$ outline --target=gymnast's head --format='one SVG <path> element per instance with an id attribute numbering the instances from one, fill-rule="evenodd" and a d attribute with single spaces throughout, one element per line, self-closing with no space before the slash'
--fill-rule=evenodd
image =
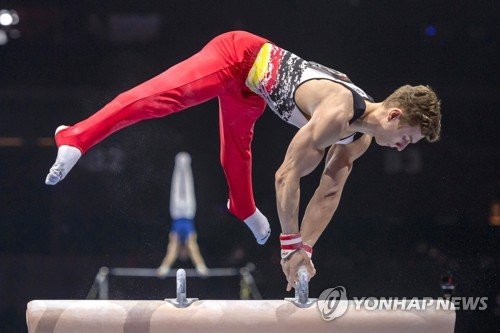
<path id="1" fill-rule="evenodd" d="M 431 87 L 421 85 L 417 86 L 405 85 L 396 90 L 382 102 L 383 114 L 380 131 L 377 131 L 374 135 L 376 142 L 381 145 L 395 148 L 401 152 L 407 145 L 417 142 L 423 138 L 430 142 L 435 142 L 440 138 L 441 130 L 441 118 L 440 101 Z"/>

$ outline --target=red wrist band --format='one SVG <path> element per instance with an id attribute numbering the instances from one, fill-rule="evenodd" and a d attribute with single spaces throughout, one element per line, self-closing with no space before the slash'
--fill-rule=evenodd
<path id="1" fill-rule="evenodd" d="M 298 250 L 303 248 L 306 252 L 310 259 L 313 251 L 311 246 L 302 243 L 301 233 L 294 233 L 292 234 L 280 234 L 281 256 L 282 259 L 286 259 L 288 257 L 293 253 Z"/>
<path id="2" fill-rule="evenodd" d="M 302 243 L 302 239 L 300 233 L 294 233 L 292 234 L 280 234 L 281 256 L 282 259 L 284 259 L 291 255 L 292 253 L 301 248 L 302 248 L 303 244 Z"/>
<path id="3" fill-rule="evenodd" d="M 311 258 L 312 257 L 313 249 L 310 245 L 304 244 L 303 243 L 303 248 L 306 252 L 309 258 Z"/>

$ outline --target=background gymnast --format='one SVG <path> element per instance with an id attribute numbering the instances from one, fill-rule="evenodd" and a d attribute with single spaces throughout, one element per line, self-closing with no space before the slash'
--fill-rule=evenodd
<path id="1" fill-rule="evenodd" d="M 171 267 L 177 259 L 186 260 L 188 256 L 192 261 L 198 273 L 202 275 L 208 275 L 208 270 L 199 249 L 197 241 L 197 235 L 194 224 L 194 219 L 196 211 L 196 203 L 193 178 L 191 166 L 191 157 L 189 153 L 181 152 L 175 156 L 175 165 L 172 177 L 170 196 L 170 213 L 172 220 L 171 228 L 169 234 L 169 240 L 166 254 L 161 264 L 158 268 L 158 275 L 163 277 L 169 273 Z"/>

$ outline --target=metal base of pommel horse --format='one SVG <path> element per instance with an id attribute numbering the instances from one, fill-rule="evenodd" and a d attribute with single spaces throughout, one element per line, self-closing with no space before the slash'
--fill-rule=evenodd
<path id="1" fill-rule="evenodd" d="M 165 301 L 170 303 L 174 305 L 175 307 L 180 308 L 184 308 L 190 305 L 194 302 L 200 300 L 197 298 L 186 298 L 187 293 L 186 290 L 187 281 L 186 280 L 186 273 L 184 269 L 178 269 L 176 275 L 176 292 L 177 296 L 176 299 L 165 299 Z"/>
<path id="2" fill-rule="evenodd" d="M 317 302 L 317 299 L 309 299 L 309 279 L 306 267 L 301 267 L 298 272 L 298 278 L 299 276 L 298 282 L 294 285 L 295 293 L 295 298 L 285 298 L 285 300 L 289 301 L 301 308 L 307 308 L 311 306 Z"/>
<path id="3" fill-rule="evenodd" d="M 325 320 L 317 306 L 311 306 L 320 303 L 308 297 L 308 278 L 306 270 L 300 270 L 299 281 L 295 287 L 295 297 L 282 300 L 199 300 L 195 298 L 187 298 L 186 287 L 186 272 L 181 268 L 177 273 L 177 298 L 160 301 L 80 300 L 36 300 L 29 302 L 26 315 L 27 319 L 28 332 L 125 333 L 190 333 L 195 332 L 212 333 L 253 333 L 257 331 L 269 333 L 301 333 L 311 331 L 318 333 L 334 332 L 339 333 L 394 333 L 398 332 L 413 333 L 454 333 L 455 311 L 440 311 L 429 308 L 424 311 L 380 310 L 371 311 L 356 308 L 354 302 L 348 300 L 345 314 L 333 320 Z"/>

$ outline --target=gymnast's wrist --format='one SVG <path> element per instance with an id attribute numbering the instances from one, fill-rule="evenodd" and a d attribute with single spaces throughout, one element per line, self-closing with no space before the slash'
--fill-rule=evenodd
<path id="1" fill-rule="evenodd" d="M 285 234 L 280 234 L 281 258 L 284 259 L 288 259 L 292 254 L 301 249 L 305 251 L 309 258 L 311 258 L 313 250 L 311 246 L 303 243 L 302 238 L 300 233 Z"/>

